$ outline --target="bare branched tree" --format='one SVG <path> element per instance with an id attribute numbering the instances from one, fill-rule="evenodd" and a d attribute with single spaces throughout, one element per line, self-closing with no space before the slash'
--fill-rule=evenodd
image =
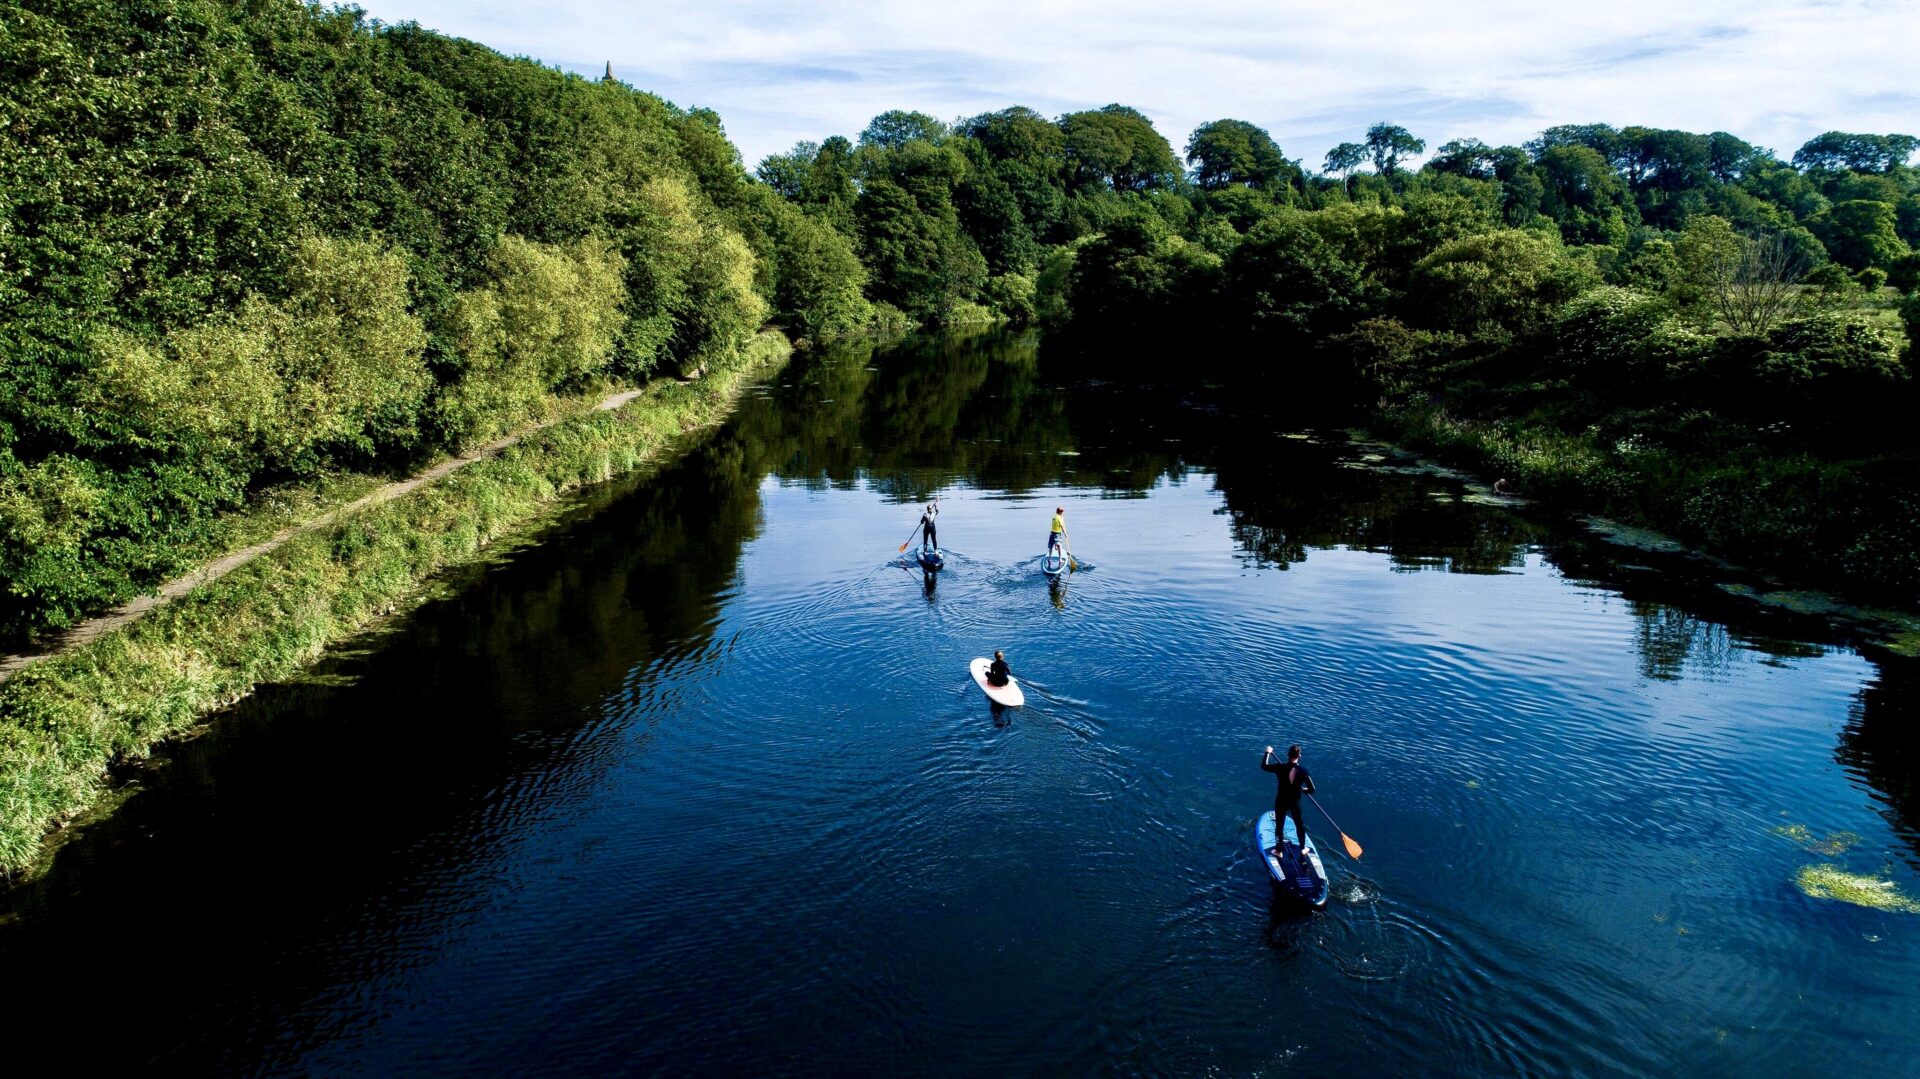
<path id="1" fill-rule="evenodd" d="M 1707 266 L 1711 294 L 1717 313 L 1731 329 L 1740 334 L 1763 335 L 1779 323 L 1798 314 L 1803 302 L 1797 283 L 1807 268 L 1805 258 L 1778 233 L 1739 237 L 1739 242 L 1718 249 Z"/>

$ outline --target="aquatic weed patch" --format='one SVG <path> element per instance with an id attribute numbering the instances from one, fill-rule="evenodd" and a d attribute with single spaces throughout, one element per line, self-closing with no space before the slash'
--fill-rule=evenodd
<path id="1" fill-rule="evenodd" d="M 1920 913 L 1920 903 L 1903 893 L 1893 881 L 1869 875 L 1852 873 L 1829 863 L 1818 863 L 1802 867 L 1796 874 L 1796 884 L 1808 897 L 1835 900 L 1882 911 L 1905 913 Z"/>
<path id="2" fill-rule="evenodd" d="M 1865 840 L 1860 835 L 1846 831 L 1828 833 L 1824 839 L 1816 839 L 1808 826 L 1796 823 L 1774 826 L 1771 830 L 1773 834 L 1789 839 L 1809 852 L 1836 858 Z"/>

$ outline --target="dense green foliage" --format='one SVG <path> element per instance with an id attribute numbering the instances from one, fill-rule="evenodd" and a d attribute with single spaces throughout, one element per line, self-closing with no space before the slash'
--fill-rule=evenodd
<path id="1" fill-rule="evenodd" d="M 496 435 L 545 412 L 552 397 L 662 372 L 701 372 L 734 358 L 773 312 L 805 334 L 843 332 L 868 321 L 864 271 L 845 235 L 750 180 L 712 112 L 685 110 L 613 82 L 584 80 L 409 25 L 381 27 L 354 10 L 328 10 L 289 0 L 8 0 L 0 5 L 0 480 L 0 636 L 55 626 L 147 587 L 220 543 L 222 515 L 265 486 L 340 468 L 395 470 Z"/>
<path id="2" fill-rule="evenodd" d="M 1362 408 L 1409 438 L 1518 480 L 1534 493 L 1671 529 L 1766 568 L 1805 564 L 1794 548 L 1825 553 L 1823 584 L 1920 605 L 1920 466 L 1903 426 L 1920 401 L 1911 376 L 1911 338 L 1920 334 L 1920 297 L 1886 295 L 1920 287 L 1920 139 L 1828 132 L 1785 161 L 1732 135 L 1591 124 L 1551 128 L 1520 147 L 1452 139 L 1416 168 L 1425 140 L 1384 121 L 1330 152 L 1317 174 L 1286 158 L 1269 133 L 1240 119 L 1202 123 L 1186 141 L 1187 172 L 1141 113 L 1119 105 L 1050 119 L 1016 107 L 946 125 L 920 114 L 883 113 L 854 144 L 838 137 L 763 160 L 757 174 L 787 200 L 848 236 L 872 278 L 872 298 L 936 323 L 986 304 L 1011 321 L 1039 320 L 1086 369 L 1161 379 L 1196 375 L 1326 407 Z"/>
<path id="3" fill-rule="evenodd" d="M 618 411 L 587 411 L 539 431 L 501 453 L 414 492 L 299 536 L 215 582 L 155 610 L 145 619 L 23 671 L 0 689 L 0 882 L 38 865 L 45 833 L 98 801 L 114 759 L 140 756 L 266 681 L 290 677 L 317 658 L 325 648 L 421 597 L 424 585 L 435 572 L 474 559 L 499 538 L 530 526 L 568 492 L 661 461 L 663 450 L 691 430 L 714 427 L 749 376 L 786 357 L 787 341 L 768 331 L 747 342 L 737 365 L 691 385 L 663 379 Z"/>
<path id="4" fill-rule="evenodd" d="M 1874 508 L 1913 501 L 1912 461 L 1892 419 L 1914 403 L 1907 351 L 1920 325 L 1920 282 L 1920 182 L 1913 136 L 1828 132 L 1785 160 L 1731 135 L 1590 124 L 1556 127 L 1517 147 L 1456 138 L 1432 150 L 1416 132 L 1382 121 L 1307 169 L 1254 123 L 1226 118 L 1198 126 L 1179 153 L 1140 111 L 1117 104 L 1049 118 L 1019 106 L 950 122 L 914 112 L 882 112 L 856 137 L 801 144 L 746 173 L 717 116 L 420 30 L 288 0 L 5 0 L 0 15 L 0 501 L 0 634 L 32 633 L 137 592 L 220 545 L 222 516 L 269 486 L 345 469 L 400 471 L 548 414 L 557 395 L 723 366 L 770 317 L 805 339 L 918 322 L 1035 321 L 1101 369 L 1161 377 L 1160 341 L 1195 351 L 1179 372 L 1280 393 L 1534 432 L 1613 468 L 1588 500 L 1706 537 L 1744 529 L 1648 492 L 1800 460 L 1851 478 L 1808 485 L 1830 534 L 1882 524 Z M 1913 559 L 1876 540 L 1846 580 L 1905 590 Z M 1609 447 L 1661 446 L 1661 478 Z"/>

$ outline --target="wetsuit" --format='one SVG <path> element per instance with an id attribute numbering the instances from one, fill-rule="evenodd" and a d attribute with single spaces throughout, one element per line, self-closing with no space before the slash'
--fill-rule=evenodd
<path id="1" fill-rule="evenodd" d="M 921 521 L 923 536 L 923 546 L 938 549 L 936 520 L 938 512 L 937 506 L 929 506 L 923 513 Z"/>
<path id="2" fill-rule="evenodd" d="M 1261 768 L 1277 775 L 1278 783 L 1274 807 L 1276 818 L 1276 840 L 1283 836 L 1282 820 L 1290 814 L 1296 826 L 1296 834 L 1303 849 L 1307 833 L 1304 824 L 1301 803 L 1302 797 L 1315 791 L 1310 775 L 1304 766 L 1277 760 L 1263 760 Z"/>
<path id="3" fill-rule="evenodd" d="M 1056 513 L 1052 518 L 1047 546 L 1050 551 L 1061 546 L 1066 527 L 1064 522 L 1063 515 Z"/>
<path id="4" fill-rule="evenodd" d="M 987 674 L 988 684 L 998 687 L 1007 685 L 1010 680 L 1010 669 L 1007 663 L 1002 659 L 996 658 L 992 663 Z"/>

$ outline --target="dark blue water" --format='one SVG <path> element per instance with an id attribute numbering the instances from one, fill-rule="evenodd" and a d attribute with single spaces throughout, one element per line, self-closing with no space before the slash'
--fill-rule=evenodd
<path id="1" fill-rule="evenodd" d="M 655 476 L 597 493 L 551 534 L 298 684 L 271 687 L 128 779 L 138 788 L 118 814 L 65 846 L 48 878 L 8 895 L 0 936 L 9 1028 L 92 1068 L 315 1072 L 1496 1073 L 1909 1073 L 1920 1047 L 1920 918 L 1803 895 L 1796 871 L 1828 862 L 1920 894 L 1912 669 L 1878 664 L 1812 624 L 1755 620 L 1675 570 L 1622 566 L 1560 528 L 1464 500 L 1447 481 L 1354 468 L 1355 451 L 1293 438 L 1239 402 L 1091 387 L 1027 342 L 985 337 L 799 360 L 746 401 L 737 420 Z M 1335 883 L 1327 911 L 1309 916 L 1277 902 L 1250 845 L 1254 819 L 1273 799 L 1261 748 L 1301 742 L 1327 808 L 1367 852 L 1352 862 L 1323 817 L 1309 817 Z M 967 660 L 1003 648 L 1029 693 L 1027 708 L 995 714 L 967 677 Z M 935 492 L 949 565 L 931 584 L 895 550 Z M 1050 588 L 1038 558 L 1056 504 L 1088 569 Z"/>

